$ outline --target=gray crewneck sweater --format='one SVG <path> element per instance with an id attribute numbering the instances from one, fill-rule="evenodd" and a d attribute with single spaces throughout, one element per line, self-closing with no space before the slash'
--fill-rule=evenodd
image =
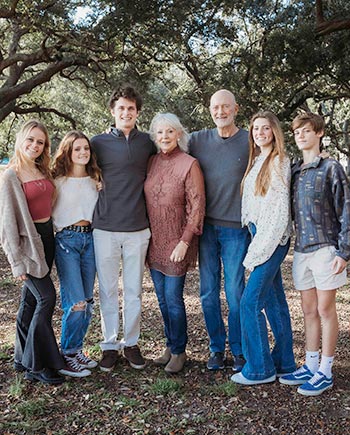
<path id="1" fill-rule="evenodd" d="M 216 128 L 208 130 L 202 130 L 191 134 L 189 146 L 190 154 L 198 159 L 204 175 L 206 194 L 206 222 L 213 225 L 218 225 L 226 227 L 241 228 L 241 202 L 240 187 L 243 176 L 247 166 L 249 150 L 248 139 L 248 131 L 240 129 L 234 136 L 225 139 L 219 136 Z"/>

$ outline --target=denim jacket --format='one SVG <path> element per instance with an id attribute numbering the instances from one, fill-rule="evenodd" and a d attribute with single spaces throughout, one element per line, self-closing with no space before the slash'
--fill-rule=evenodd
<path id="1" fill-rule="evenodd" d="M 325 246 L 334 246 L 337 250 L 336 255 L 347 261 L 350 259 L 350 192 L 348 179 L 340 163 L 333 159 L 329 158 L 324 159 L 319 156 L 312 162 L 302 167 L 302 160 L 292 166 L 292 212 L 296 233 L 295 251 L 305 253 L 315 251 Z"/>

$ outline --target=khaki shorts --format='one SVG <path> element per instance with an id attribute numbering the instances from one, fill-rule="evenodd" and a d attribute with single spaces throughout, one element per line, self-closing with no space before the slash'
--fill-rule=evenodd
<path id="1" fill-rule="evenodd" d="M 333 274 L 331 266 L 336 254 L 336 250 L 334 246 L 327 246 L 310 253 L 304 253 L 294 252 L 293 265 L 293 277 L 295 288 L 298 290 L 307 290 L 313 288 L 320 290 L 333 290 L 345 285 L 347 281 L 346 268 L 339 274 Z"/>

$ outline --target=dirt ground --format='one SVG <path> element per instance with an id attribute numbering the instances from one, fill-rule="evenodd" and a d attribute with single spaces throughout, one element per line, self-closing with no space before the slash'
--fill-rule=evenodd
<path id="1" fill-rule="evenodd" d="M 205 366 L 208 356 L 208 342 L 200 306 L 197 271 L 189 274 L 186 283 L 185 296 L 189 327 L 188 362 L 183 372 L 176 376 L 166 376 L 163 369 L 155 366 L 152 361 L 163 349 L 164 343 L 161 317 L 151 281 L 147 272 L 144 281 L 141 346 L 147 361 L 147 367 L 140 371 L 132 369 L 122 357 L 112 373 L 102 373 L 98 368 L 93 370 L 92 376 L 82 379 L 67 379 L 67 383 L 57 387 L 29 383 L 13 371 L 13 349 L 16 313 L 19 301 L 20 287 L 12 278 L 6 259 L 0 250 L 0 434 L 44 434 L 51 435 L 70 434 L 126 435 L 133 434 L 194 434 L 198 435 L 221 434 L 229 435 L 300 434 L 350 435 L 350 338 L 349 333 L 350 303 L 349 286 L 345 287 L 338 292 L 337 303 L 340 325 L 339 342 L 334 366 L 335 384 L 333 389 L 316 398 L 307 398 L 297 394 L 296 388 L 282 385 L 278 382 L 272 384 L 252 387 L 238 387 L 230 381 L 232 371 L 229 367 L 216 373 L 207 371 Z M 303 323 L 298 292 L 293 291 L 290 272 L 292 258 L 289 254 L 283 266 L 283 273 L 294 333 L 295 353 L 297 365 L 303 363 L 304 350 Z M 86 349 L 93 358 L 100 359 L 99 342 L 101 338 L 97 285 L 95 315 L 86 342 Z M 54 326 L 58 339 L 60 335 L 60 311 L 58 298 L 54 319 Z M 226 308 L 223 295 L 223 312 Z"/>

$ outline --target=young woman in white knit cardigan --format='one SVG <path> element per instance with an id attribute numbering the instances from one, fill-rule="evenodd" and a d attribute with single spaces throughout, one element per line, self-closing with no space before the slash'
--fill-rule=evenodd
<path id="1" fill-rule="evenodd" d="M 246 362 L 241 372 L 231 376 L 234 382 L 246 385 L 252 385 L 273 382 L 278 375 L 292 372 L 295 367 L 293 352 L 290 316 L 284 292 L 280 266 L 288 251 L 291 231 L 290 194 L 290 184 L 291 172 L 289 158 L 285 155 L 283 134 L 278 119 L 272 112 L 266 111 L 255 114 L 250 123 L 249 135 L 250 151 L 248 166 L 242 182 L 242 225 L 248 225 L 252 238 L 243 264 L 250 273 L 240 304 L 243 352 Z M 270 350 L 265 313 L 268 319 L 275 338 L 275 343 L 271 353 Z"/>

